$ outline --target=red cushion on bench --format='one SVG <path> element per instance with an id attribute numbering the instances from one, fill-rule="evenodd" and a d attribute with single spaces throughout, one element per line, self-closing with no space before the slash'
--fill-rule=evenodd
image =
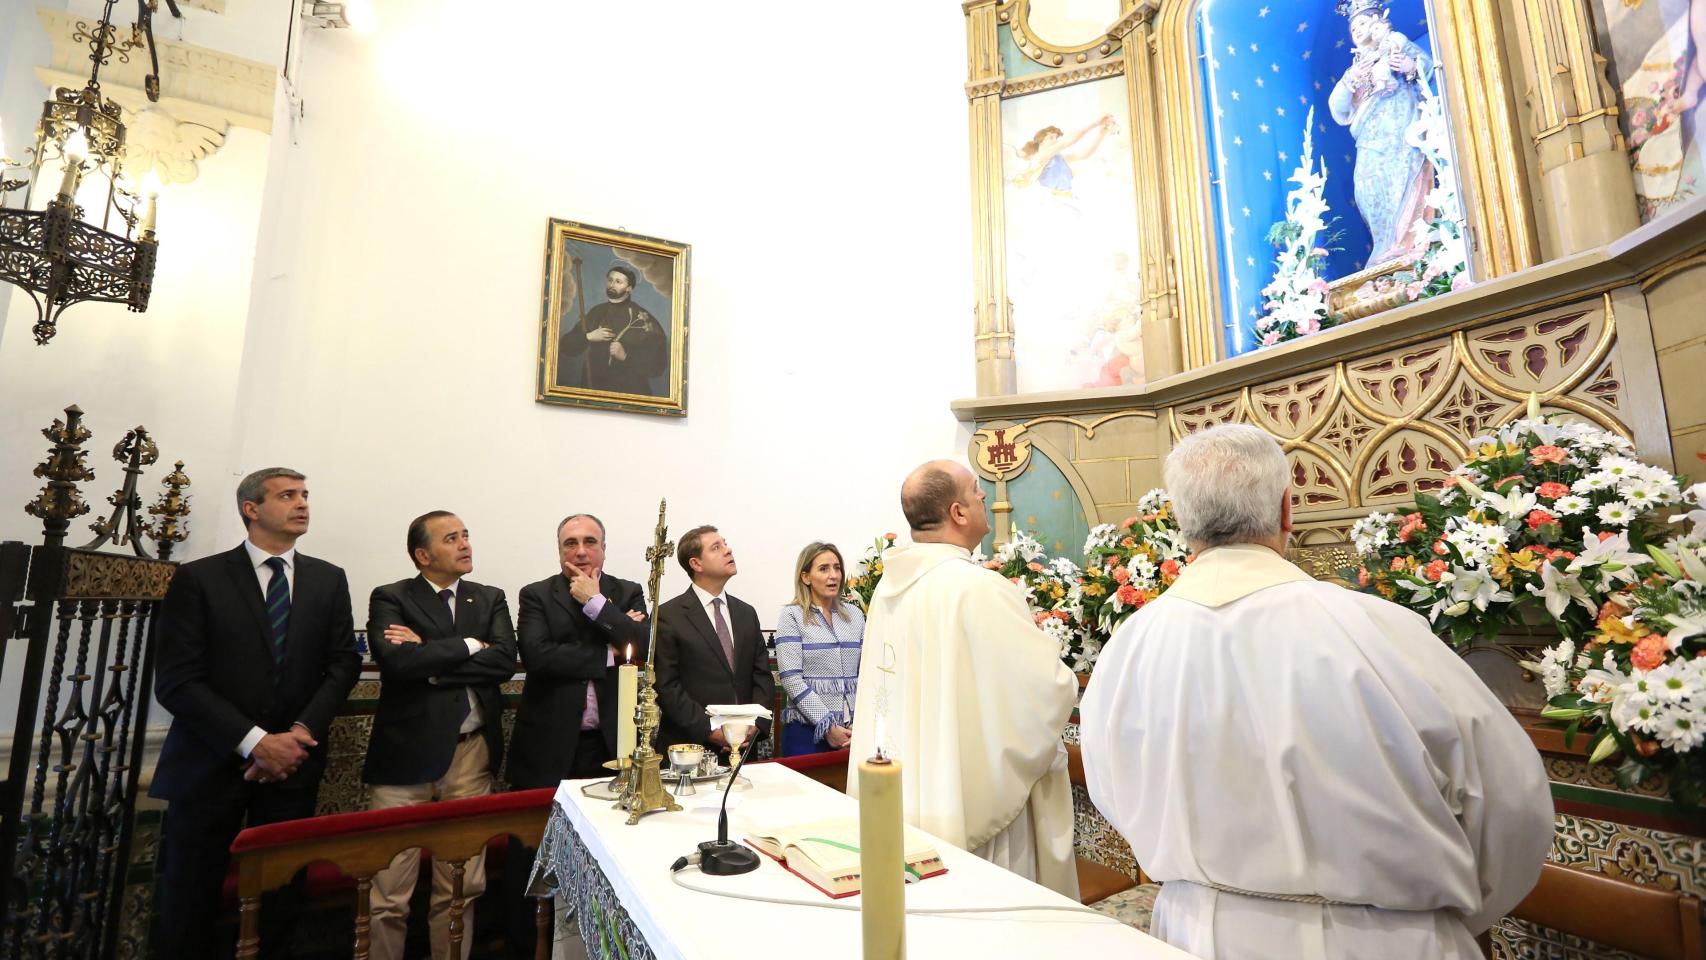
<path id="1" fill-rule="evenodd" d="M 536 809 L 542 814 L 548 813 L 556 790 L 550 787 L 533 790 L 503 793 L 471 798 L 293 820 L 247 828 L 236 837 L 230 849 L 233 854 L 303 841 L 411 826 L 449 819 L 464 818 Z"/>
<path id="2" fill-rule="evenodd" d="M 764 761 L 753 761 L 757 763 L 778 763 L 790 769 L 801 771 L 833 766 L 847 766 L 849 761 L 849 749 L 844 749 L 820 753 L 805 754 Z"/>

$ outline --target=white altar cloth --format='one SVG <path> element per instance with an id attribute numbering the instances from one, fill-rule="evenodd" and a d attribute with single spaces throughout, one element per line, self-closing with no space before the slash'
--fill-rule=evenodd
<path id="1" fill-rule="evenodd" d="M 580 788 L 589 781 L 564 781 L 555 798 L 656 957 L 701 960 L 740 960 L 793 953 L 814 958 L 861 957 L 859 912 L 732 899 L 687 889 L 673 882 L 668 868 L 677 858 L 695 852 L 698 842 L 715 838 L 719 793 L 702 784 L 696 796 L 681 798 L 684 811 L 652 813 L 634 827 L 608 802 L 584 797 Z M 949 872 L 906 887 L 908 909 L 1054 905 L 1068 910 L 907 916 L 908 956 L 923 958 L 1088 956 L 1164 960 L 1182 960 L 1191 956 L 1114 919 L 1074 911 L 1075 902 L 932 837 Z M 730 840 L 744 839 L 746 823 L 757 821 L 773 825 L 858 814 L 854 800 L 778 764 L 765 762 L 743 768 L 754 788 L 730 794 Z M 691 866 L 681 873 L 687 883 L 743 894 L 857 906 L 859 897 L 832 900 L 763 855 L 758 871 L 735 877 L 704 876 Z"/>

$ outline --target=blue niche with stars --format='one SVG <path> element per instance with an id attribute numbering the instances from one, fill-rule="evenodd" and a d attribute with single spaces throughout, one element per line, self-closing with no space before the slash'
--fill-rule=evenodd
<path id="1" fill-rule="evenodd" d="M 1008 501 L 1014 506 L 1011 518 L 1013 529 L 1030 533 L 1042 543 L 1050 558 L 1065 557 L 1080 565 L 1083 560 L 1083 548 L 1090 529 L 1085 512 L 1073 488 L 1061 470 L 1042 449 L 1033 445 L 1029 462 L 1024 472 L 1007 482 Z M 985 556 L 994 555 L 994 514 L 990 514 L 991 531 L 984 539 L 981 548 Z M 988 505 L 997 503 L 995 484 L 979 478 Z"/>
<path id="2" fill-rule="evenodd" d="M 1201 0 L 1195 21 L 1204 94 L 1203 106 L 1215 232 L 1218 238 L 1223 331 L 1228 357 L 1255 349 L 1254 323 L 1262 312 L 1262 290 L 1273 277 L 1275 248 L 1266 240 L 1270 228 L 1285 217 L 1285 200 L 1302 151 L 1304 122 L 1314 108 L 1314 156 L 1325 162 L 1329 229 L 1321 235 L 1338 232 L 1324 275 L 1330 281 L 1363 271 L 1374 254 L 1374 237 L 1356 201 L 1358 144 L 1349 127 L 1335 120 L 1330 100 L 1336 85 L 1354 63 L 1351 23 L 1338 0 Z M 1427 0 L 1361 0 L 1354 8 L 1385 7 L 1391 30 L 1420 51 L 1420 74 L 1436 93 L 1442 76 L 1434 57 Z M 1388 180 L 1421 182 L 1411 173 L 1397 173 Z M 1401 184 L 1388 193 L 1407 193 Z M 1376 166 L 1367 162 L 1366 177 Z"/>

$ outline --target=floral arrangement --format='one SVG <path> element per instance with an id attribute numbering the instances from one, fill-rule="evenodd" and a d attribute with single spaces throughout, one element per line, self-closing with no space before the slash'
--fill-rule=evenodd
<path id="1" fill-rule="evenodd" d="M 849 578 L 845 585 L 845 590 L 851 594 L 862 610 L 869 611 L 870 602 L 883 573 L 882 555 L 888 548 L 893 546 L 897 538 L 895 533 L 888 533 L 877 538 L 866 549 L 860 561 L 860 572 Z"/>
<path id="2" fill-rule="evenodd" d="M 1010 580 L 1021 589 L 1038 627 L 1058 643 L 1061 659 L 1077 673 L 1091 670 L 1109 636 L 1127 617 L 1170 587 L 1187 561 L 1188 549 L 1172 512 L 1171 500 L 1164 490 L 1156 489 L 1144 495 L 1137 504 L 1138 513 L 1119 524 L 1101 524 L 1092 530 L 1084 546 L 1085 568 L 1064 557 L 1050 558 L 1044 546 L 1031 533 L 1017 532 L 990 557 L 974 552 L 973 559 Z M 848 581 L 849 590 L 866 609 L 883 573 L 883 553 L 894 544 L 894 534 L 875 539 L 862 558 L 860 572 Z"/>
<path id="3" fill-rule="evenodd" d="M 1512 422 L 1493 435 L 1472 440 L 1473 457 L 1454 471 L 1439 496 L 1418 494 L 1414 509 L 1402 515 L 1375 513 L 1354 525 L 1351 539 L 1364 561 L 1355 572 L 1358 584 L 1427 616 L 1434 627 L 1460 646 L 1478 636 L 1489 640 L 1503 628 L 1522 627 L 1524 608 L 1541 603 L 1566 638 L 1581 639 L 1597 628 L 1605 600 L 1636 582 L 1655 561 L 1646 551 L 1663 526 L 1661 508 L 1680 503 L 1680 481 L 1667 471 L 1638 462 L 1627 439 L 1586 424 L 1553 422 L 1541 417 L 1532 397 L 1528 418 Z"/>
<path id="4" fill-rule="evenodd" d="M 1286 218 L 1272 226 L 1267 239 L 1277 248 L 1274 277 L 1263 290 L 1263 315 L 1256 321 L 1255 332 L 1264 347 L 1306 336 L 1338 324 L 1329 307 L 1329 285 L 1322 276 L 1329 249 L 1315 241 L 1327 224 L 1328 206 L 1324 198 L 1327 170 L 1324 160 L 1316 164 L 1312 144 L 1313 107 L 1304 126 L 1303 150 L 1299 165 L 1289 180 L 1299 185 L 1288 193 Z"/>
<path id="5" fill-rule="evenodd" d="M 1165 591 L 1176 580 L 1190 553 L 1173 513 L 1171 499 L 1164 490 L 1154 489 L 1145 494 L 1137 504 L 1138 513 L 1118 525 L 1104 524 L 1092 529 L 1084 547 L 1085 565 L 1080 604 L 1085 631 L 1099 654 L 1101 645 L 1126 618 Z"/>
<path id="6" fill-rule="evenodd" d="M 1420 150 L 1429 162 L 1434 175 L 1434 186 L 1424 201 L 1425 214 L 1412 225 L 1412 266 L 1391 276 L 1391 282 L 1402 287 L 1408 301 L 1416 301 L 1466 287 L 1469 283 L 1468 268 L 1468 247 L 1462 228 L 1463 212 L 1451 166 L 1450 139 L 1443 100 L 1423 84 L 1423 98 L 1418 118 L 1406 131 L 1406 141 Z"/>
<path id="7" fill-rule="evenodd" d="M 1062 661 L 1076 671 L 1087 670 L 1093 663 L 1101 645 L 1090 643 L 1085 631 L 1080 604 L 1080 586 L 1082 574 L 1077 565 L 1067 558 L 1049 559 L 1041 543 L 1029 533 L 1016 532 L 1012 540 L 998 547 L 992 559 L 974 553 L 974 559 L 1004 576 L 1021 588 L 1038 627 L 1058 643 Z"/>
<path id="8" fill-rule="evenodd" d="M 1656 773 L 1666 775 L 1672 798 L 1693 806 L 1706 797 L 1706 641 L 1706 484 L 1699 484 L 1682 495 L 1689 512 L 1670 519 L 1691 521 L 1691 530 L 1661 546 L 1648 546 L 1653 570 L 1608 598 L 1596 613 L 1596 623 L 1580 645 L 1568 638 L 1546 650 L 1538 663 L 1524 664 L 1543 679 L 1550 704 L 1542 716 L 1567 724 L 1566 743 L 1583 729 L 1592 730 L 1589 763 L 1600 763 L 1619 753 L 1625 758 L 1616 773 L 1627 788 Z"/>

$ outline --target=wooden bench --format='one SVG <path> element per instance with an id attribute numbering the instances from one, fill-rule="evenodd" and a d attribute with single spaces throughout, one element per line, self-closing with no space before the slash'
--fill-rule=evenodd
<path id="1" fill-rule="evenodd" d="M 449 930 L 451 954 L 459 956 L 467 904 L 462 895 L 462 867 L 495 837 L 514 836 L 533 848 L 539 845 L 555 793 L 554 787 L 441 802 L 295 820 L 244 829 L 230 847 L 238 875 L 239 924 L 238 959 L 259 957 L 259 915 L 261 894 L 288 884 L 299 870 L 317 863 L 333 863 L 342 874 L 354 877 L 355 915 L 351 955 L 357 960 L 368 960 L 370 947 L 370 895 L 372 878 L 403 850 L 418 846 L 454 868 Z M 536 959 L 541 960 L 549 956 L 551 906 L 542 898 L 536 909 Z"/>
<path id="2" fill-rule="evenodd" d="M 1703 948 L 1701 902 L 1696 897 L 1552 863 L 1545 863 L 1535 889 L 1510 913 L 1511 917 L 1656 960 L 1706 960 Z"/>
<path id="3" fill-rule="evenodd" d="M 797 755 L 778 759 L 752 762 L 759 763 L 777 763 L 844 794 L 847 786 L 847 771 L 850 754 L 849 749 L 844 749 L 821 753 Z"/>

